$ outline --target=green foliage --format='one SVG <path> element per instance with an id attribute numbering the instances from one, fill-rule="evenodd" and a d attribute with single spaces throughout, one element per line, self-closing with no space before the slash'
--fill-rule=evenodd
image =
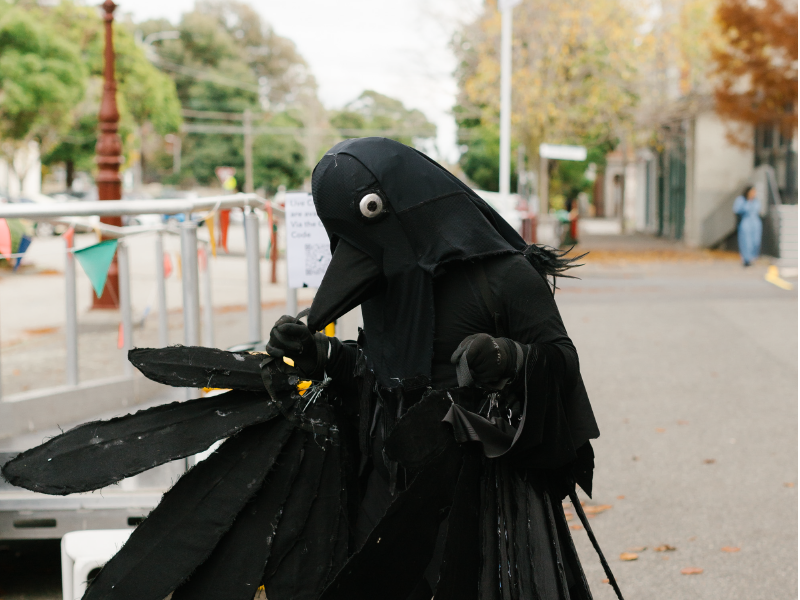
<path id="1" fill-rule="evenodd" d="M 494 191 L 499 191 L 499 132 L 497 127 L 489 125 L 469 128 L 470 137 L 466 143 L 468 151 L 462 154 L 459 163 L 466 174 L 481 190 Z M 515 161 L 511 163 L 511 191 L 516 193 L 517 181 L 517 171 Z"/>
<path id="2" fill-rule="evenodd" d="M 72 110 L 84 92 L 85 76 L 77 46 L 58 36 L 55 29 L 19 8 L 2 3 L 0 7 L 0 135 L 2 154 L 9 160 L 31 141 L 36 141 L 46 150 L 54 145 L 61 134 L 69 128 L 73 119 Z"/>
<path id="3" fill-rule="evenodd" d="M 212 134 L 187 136 L 185 142 L 181 173 L 177 178 L 173 177 L 169 181 L 178 184 L 200 184 L 211 185 L 216 183 L 215 168 L 219 166 L 231 166 L 237 169 L 236 176 L 240 191 L 244 181 L 243 136 L 235 135 Z M 293 190 L 301 187 L 304 180 L 310 173 L 305 161 L 305 150 L 293 137 L 282 135 L 259 135 L 254 138 L 253 147 L 253 170 L 254 188 L 264 188 L 273 193 L 281 184 Z M 298 127 L 298 122 L 283 114 L 275 118 L 269 125 L 280 127 Z"/>
<path id="4" fill-rule="evenodd" d="M 382 135 L 411 146 L 415 138 L 433 138 L 436 134 L 436 126 L 430 123 L 423 113 L 416 109 L 408 109 L 398 100 L 368 89 L 338 112 L 334 111 L 329 118 L 332 126 L 343 131 L 342 135 L 346 138 L 364 136 L 352 130 L 369 130 L 372 135 Z"/>
<path id="5" fill-rule="evenodd" d="M 250 6 L 235 2 L 198 2 L 194 10 L 183 14 L 177 27 L 163 20 L 145 22 L 138 26 L 144 36 L 161 31 L 178 30 L 179 39 L 158 41 L 156 65 L 168 73 L 174 82 L 181 105 L 190 110 L 240 113 L 247 109 L 255 114 L 256 126 L 297 127 L 314 125 L 308 121 L 315 111 L 322 112 L 316 97 L 316 84 L 292 42 L 275 34 Z M 188 133 L 183 136 L 181 173 L 173 176 L 164 173 L 172 164 L 171 158 L 162 153 L 156 160 L 165 181 L 187 184 L 216 184 L 215 167 L 224 165 L 236 167 L 239 184 L 244 182 L 243 139 L 241 135 Z M 294 135 L 259 135 L 253 140 L 254 186 L 274 190 L 280 185 L 298 188 L 309 173 L 307 150 Z M 223 121 L 216 124 L 239 125 L 241 121 Z M 208 120 L 200 120 L 204 124 L 213 124 Z"/>
<path id="6" fill-rule="evenodd" d="M 515 143 L 524 145 L 531 160 L 527 169 L 538 170 L 538 148 L 541 143 L 570 144 L 610 148 L 632 120 L 638 97 L 636 88 L 638 21 L 630 6 L 621 0 L 597 0 L 588 3 L 577 0 L 543 0 L 521 4 L 514 9 L 512 65 L 512 134 Z M 461 142 L 467 147 L 460 162 L 468 177 L 492 190 L 497 190 L 499 151 L 500 19 L 495 3 L 486 3 L 482 14 L 454 37 L 453 48 L 459 60 L 457 71 L 459 91 L 455 112 Z M 559 194 L 572 194 L 589 188 L 583 176 L 587 163 L 563 163 L 551 167 L 551 187 Z"/>
<path id="7" fill-rule="evenodd" d="M 44 153 L 42 162 L 47 165 L 62 162 L 70 162 L 80 169 L 92 170 L 98 129 L 97 117 L 102 93 L 102 82 L 104 63 L 104 25 L 95 8 L 77 5 L 65 0 L 53 8 L 28 6 L 27 12 L 40 21 L 49 24 L 64 41 L 74 44 L 79 49 L 80 57 L 75 60 L 87 66 L 88 72 L 87 91 L 81 102 L 74 108 L 74 127 L 63 135 L 55 147 Z M 132 33 L 126 25 L 114 22 L 115 73 L 118 89 L 117 98 L 120 115 L 120 135 L 127 141 L 132 132 L 148 122 L 159 135 L 178 131 L 181 123 L 180 103 L 173 82 L 147 59 L 142 49 L 136 45 Z M 125 152 L 131 151 L 130 144 L 123 143 Z"/>
<path id="8" fill-rule="evenodd" d="M 616 145 L 616 140 L 611 140 L 601 143 L 587 144 L 587 159 L 583 161 L 552 161 L 552 170 L 550 178 L 550 190 L 551 204 L 554 208 L 558 208 L 553 201 L 558 196 L 562 196 L 564 207 L 568 209 L 568 202 L 577 197 L 579 193 L 586 192 L 591 196 L 593 182 L 586 178 L 585 174 L 591 163 L 595 164 L 598 170 L 603 170 L 606 161 L 605 157 L 607 153 L 613 150 Z"/>

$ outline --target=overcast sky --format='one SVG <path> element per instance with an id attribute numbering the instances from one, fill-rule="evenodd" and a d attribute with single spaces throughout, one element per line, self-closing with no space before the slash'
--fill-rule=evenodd
<path id="1" fill-rule="evenodd" d="M 453 161 L 458 157 L 455 135 L 456 126 L 450 112 L 455 101 L 456 87 L 452 74 L 455 68 L 455 59 L 448 46 L 455 28 L 476 14 L 482 4 L 481 0 L 253 0 L 249 3 L 256 8 L 264 20 L 271 24 L 277 33 L 294 41 L 318 80 L 321 101 L 329 108 L 340 107 L 368 88 L 399 99 L 408 107 L 418 108 L 437 125 L 438 158 Z M 131 13 L 135 21 L 153 18 L 166 18 L 176 24 L 181 14 L 193 8 L 194 0 L 118 0 L 121 11 Z"/>

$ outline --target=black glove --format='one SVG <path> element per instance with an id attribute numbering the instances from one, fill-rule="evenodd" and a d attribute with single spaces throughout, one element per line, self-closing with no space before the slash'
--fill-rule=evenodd
<path id="1" fill-rule="evenodd" d="M 324 369 L 327 358 L 329 344 L 327 336 L 323 333 L 313 333 L 308 326 L 295 317 L 284 315 L 276 322 L 271 331 L 269 340 L 266 347 L 268 354 L 275 357 L 287 357 L 293 360 L 295 366 L 304 376 L 314 380 L 322 380 L 324 376 Z"/>
<path id="2" fill-rule="evenodd" d="M 498 390 L 505 386 L 509 381 L 514 379 L 522 365 L 523 357 L 523 349 L 518 343 L 506 338 L 494 338 L 484 333 L 469 335 L 461 342 L 451 358 L 451 363 L 457 365 L 458 378 L 460 386 L 466 386 L 473 383 L 479 387 Z"/>

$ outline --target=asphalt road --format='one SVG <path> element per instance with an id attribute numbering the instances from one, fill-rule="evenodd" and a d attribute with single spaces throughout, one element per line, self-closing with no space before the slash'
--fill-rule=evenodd
<path id="1" fill-rule="evenodd" d="M 797 380 L 797 293 L 778 289 L 763 280 L 766 264 L 745 270 L 734 260 L 663 263 L 592 264 L 591 259 L 581 274 L 582 281 L 564 283 L 556 296 L 564 321 L 579 351 L 583 376 L 602 432 L 596 443 L 595 498 L 587 504 L 613 506 L 590 521 L 627 600 L 797 599 L 797 584 Z M 589 582 L 598 600 L 615 597 L 583 531 L 573 531 Z M 619 560 L 623 551 L 639 555 L 634 561 Z M 702 574 L 682 575 L 684 568 L 702 569 Z M 654 551 L 666 545 L 676 550 Z"/>
<path id="2" fill-rule="evenodd" d="M 582 280 L 564 282 L 556 297 L 568 329 L 578 348 L 584 378 L 603 434 L 596 442 L 595 494 L 587 506 L 611 506 L 593 516 L 592 525 L 628 600 L 797 599 L 797 294 L 779 289 L 763 281 L 766 263 L 744 271 L 734 259 L 706 260 L 688 255 L 671 262 L 605 259 L 590 262 L 578 272 Z M 4 574 L 26 570 L 30 584 L 0 593 L 1 600 L 58 598 L 58 544 L 27 546 L 0 544 L 0 590 Z M 598 600 L 615 597 L 582 530 L 575 530 L 574 535 L 591 586 Z M 703 570 L 701 574 L 683 575 L 680 571 L 688 566 Z M 639 555 L 635 561 L 620 561 L 623 551 Z M 667 545 L 675 550 L 658 552 L 654 548 Z M 735 552 L 722 552 L 723 547 L 740 549 Z"/>

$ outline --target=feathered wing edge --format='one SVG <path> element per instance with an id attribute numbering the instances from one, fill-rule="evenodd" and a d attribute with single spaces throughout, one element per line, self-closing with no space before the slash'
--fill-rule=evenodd
<path id="1" fill-rule="evenodd" d="M 347 559 L 349 534 L 347 515 L 346 454 L 339 438 L 325 438 L 300 429 L 287 419 L 279 418 L 249 427 L 227 440 L 217 451 L 182 477 L 97 577 L 84 595 L 85 600 L 160 600 L 172 592 L 174 600 L 250 600 L 261 583 L 266 586 L 270 599 L 315 600 Z M 324 403 L 308 412 L 310 416 L 333 421 L 334 415 Z"/>
<path id="2" fill-rule="evenodd" d="M 161 502 L 133 532 L 126 544 L 103 568 L 87 590 L 83 600 L 161 600 L 187 579 L 197 566 L 207 558 L 244 506 L 262 485 L 294 428 L 284 419 L 277 420 L 250 427 L 225 442 L 217 451 L 183 476 L 164 496 Z"/>
<path id="3" fill-rule="evenodd" d="M 234 390 L 220 395 L 167 404 L 109 420 L 85 423 L 17 456 L 2 467 L 2 476 L 13 485 L 46 494 L 62 495 L 95 490 L 168 462 L 204 451 L 217 440 L 233 435 L 248 426 L 270 420 L 279 414 L 279 408 L 266 394 Z"/>
<path id="4" fill-rule="evenodd" d="M 567 258 L 567 255 L 573 250 L 574 246 L 566 250 L 562 250 L 545 245 L 532 244 L 523 249 L 523 254 L 551 287 L 554 294 L 557 288 L 556 279 L 558 277 L 577 279 L 572 275 L 567 275 L 565 271 L 584 265 L 582 264 L 575 264 L 589 253 L 587 252 L 574 257 Z M 552 283 L 548 281 L 548 277 L 552 278 Z"/>

